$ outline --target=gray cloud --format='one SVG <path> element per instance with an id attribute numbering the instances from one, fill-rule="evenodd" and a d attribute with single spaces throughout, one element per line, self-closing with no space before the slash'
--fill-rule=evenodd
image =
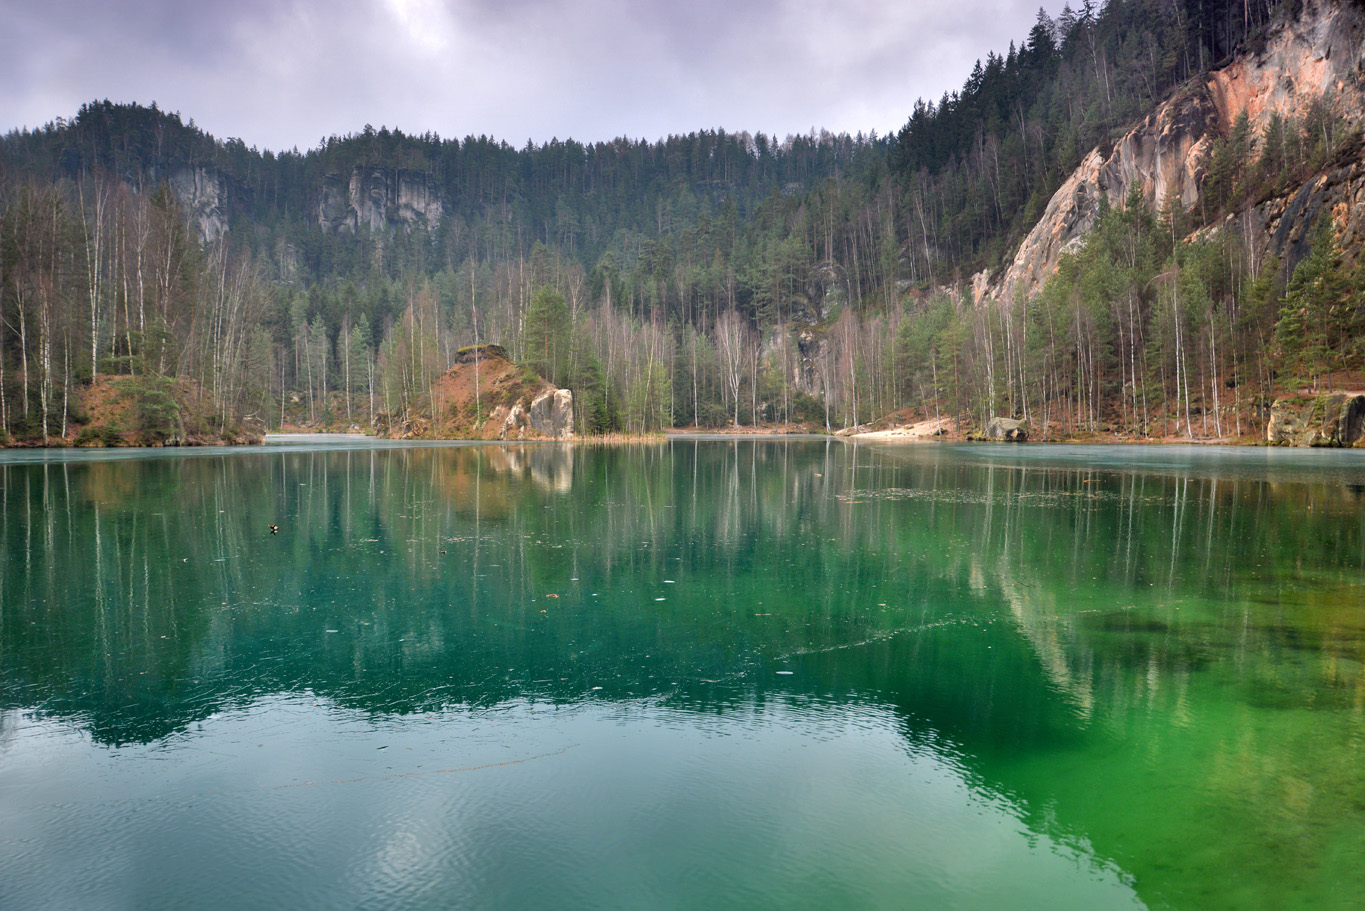
<path id="1" fill-rule="evenodd" d="M 595 141 L 623 135 L 649 139 L 708 127 L 785 134 L 818 130 L 892 132 L 904 123 L 916 97 L 934 98 L 961 85 L 975 60 L 1025 37 L 1038 9 L 1032 0 L 966 0 L 952 5 L 871 0 L 635 0 L 360 0 L 328 3 L 294 0 L 186 3 L 181 0 L 134 0 L 123 2 L 3 0 L 9 25 L 0 38 L 0 129 L 41 125 L 95 99 L 152 103 L 183 114 L 219 137 L 236 136 L 265 149 L 308 148 L 327 135 L 358 131 L 367 123 L 455 137 L 484 134 L 519 144 L 556 137 Z"/>

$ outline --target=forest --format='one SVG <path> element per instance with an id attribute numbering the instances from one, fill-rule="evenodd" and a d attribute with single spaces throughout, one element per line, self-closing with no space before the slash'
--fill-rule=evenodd
<path id="1" fill-rule="evenodd" d="M 157 106 L 91 101 L 70 119 L 0 137 L 0 439 L 15 444 L 93 442 L 79 394 L 99 376 L 126 376 L 148 429 L 165 417 L 167 381 L 187 377 L 204 391 L 220 429 L 293 426 L 374 429 L 430 407 L 430 388 L 464 346 L 494 342 L 555 384 L 573 389 L 580 431 L 600 433 L 753 425 L 831 430 L 915 417 L 951 417 L 967 432 L 999 414 L 1027 419 L 1046 437 L 1229 438 L 1262 434 L 1269 400 L 1283 389 L 1327 387 L 1361 367 L 1362 274 L 1324 216 L 1299 262 L 1257 259 L 1234 233 L 1200 230 L 1361 152 L 1361 134 L 1324 105 L 1256 132 L 1244 117 L 1208 151 L 1199 206 L 1168 200 L 1152 212 L 1134 192 L 1121 205 L 1103 205 L 1092 234 L 1027 301 L 975 304 L 967 281 L 975 273 L 1000 269 L 1085 154 L 1300 10 L 1295 0 L 1090 0 L 1053 18 L 1041 9 L 1028 35 L 975 65 L 959 91 L 916 103 L 896 136 L 696 132 L 659 139 L 513 146 L 482 135 L 450 140 L 383 127 L 321 140 L 313 150 L 264 151 L 212 136 Z M 362 173 L 417 186 L 440 204 L 345 230 L 324 223 L 322 198 Z"/>

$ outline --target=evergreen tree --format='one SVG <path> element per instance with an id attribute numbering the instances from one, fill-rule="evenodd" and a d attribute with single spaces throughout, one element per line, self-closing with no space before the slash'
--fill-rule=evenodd
<path id="1" fill-rule="evenodd" d="M 570 316 L 567 303 L 563 295 L 550 286 L 542 286 L 534 293 L 527 310 L 524 344 L 526 364 L 555 385 L 561 385 L 566 378 L 571 343 L 570 332 Z"/>

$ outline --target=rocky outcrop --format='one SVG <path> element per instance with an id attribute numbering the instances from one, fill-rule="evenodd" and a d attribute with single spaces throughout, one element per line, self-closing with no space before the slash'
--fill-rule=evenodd
<path id="1" fill-rule="evenodd" d="M 1178 199 L 1187 210 L 1198 203 L 1205 155 L 1214 139 L 1227 133 L 1236 117 L 1245 110 L 1256 135 L 1274 113 L 1287 119 L 1300 118 L 1314 102 L 1323 101 L 1348 122 L 1365 122 L 1365 11 L 1360 4 L 1338 0 L 1307 0 L 1299 16 L 1278 25 L 1259 51 L 1210 74 L 1204 84 L 1184 87 L 1114 144 L 1094 148 L 1051 199 L 1041 219 L 1027 235 L 1009 266 L 991 280 L 980 274 L 972 280 L 977 303 L 992 298 L 1010 306 L 1035 294 L 1066 252 L 1081 248 L 1094 223 L 1102 197 L 1117 205 L 1135 185 L 1148 208 L 1158 209 L 1169 199 Z M 1237 218 L 1247 223 L 1242 229 L 1257 232 L 1261 251 L 1285 256 L 1291 263 L 1302 255 L 1305 235 L 1324 206 L 1338 215 L 1338 227 L 1365 237 L 1365 215 L 1355 203 L 1365 198 L 1365 173 L 1358 162 L 1341 161 L 1338 173 L 1325 175 L 1284 199 L 1270 201 Z"/>
<path id="2" fill-rule="evenodd" d="M 1365 59 L 1365 12 L 1359 3 L 1339 0 L 1308 0 L 1299 16 L 1282 24 L 1257 53 L 1241 58 L 1209 75 L 1208 92 L 1218 112 L 1218 129 L 1226 135 L 1239 113 L 1246 112 L 1254 130 L 1258 132 L 1275 112 L 1286 118 L 1301 116 L 1312 101 L 1321 98 L 1342 117 L 1355 123 L 1365 119 L 1365 84 L 1362 80 L 1362 63 Z"/>
<path id="3" fill-rule="evenodd" d="M 1203 177 L 1203 160 L 1218 122 L 1218 110 L 1205 90 L 1190 90 L 1166 102 L 1111 147 L 1094 148 L 1051 199 L 1040 220 L 1025 238 L 1011 263 L 998 281 L 973 280 L 978 303 L 987 296 L 1009 304 L 1034 294 L 1055 269 L 1061 254 L 1079 249 L 1096 222 L 1102 197 L 1111 205 L 1121 204 L 1133 186 L 1137 186 L 1145 205 L 1158 209 L 1166 199 L 1178 199 L 1186 208 L 1198 201 L 1199 184 Z"/>
<path id="4" fill-rule="evenodd" d="M 828 392 L 826 388 L 827 382 L 821 369 L 826 357 L 829 343 L 822 333 L 810 326 L 803 326 L 794 330 L 796 355 L 791 366 L 792 375 L 788 378 L 796 389 L 819 400 L 826 398 Z"/>
<path id="5" fill-rule="evenodd" d="M 824 261 L 811 268 L 806 277 L 804 295 L 796 294 L 792 301 L 792 319 L 796 322 L 814 324 L 824 322 L 832 311 L 849 299 L 848 277 L 843 268 L 833 261 Z"/>
<path id="6" fill-rule="evenodd" d="M 537 433 L 552 439 L 567 439 L 574 435 L 573 393 L 569 389 L 555 389 L 547 391 L 533 401 L 529 410 L 529 422 L 532 429 Z"/>
<path id="7" fill-rule="evenodd" d="M 183 209 L 189 222 L 195 229 L 201 243 L 208 244 L 217 240 L 229 229 L 225 211 L 226 205 L 226 195 L 223 183 L 218 175 L 199 167 L 177 169 L 171 174 L 168 183 L 173 194 Z"/>
<path id="8" fill-rule="evenodd" d="M 498 435 L 499 440 L 520 440 L 528 438 L 543 438 L 561 440 L 572 438 L 574 431 L 573 402 L 572 392 L 567 389 L 547 389 L 528 404 L 519 401 L 506 409 Z"/>
<path id="9" fill-rule="evenodd" d="M 987 424 L 986 431 L 986 436 L 989 440 L 1011 442 L 1025 442 L 1028 438 L 1028 426 L 1026 421 L 996 416 L 991 418 Z"/>
<path id="10" fill-rule="evenodd" d="M 1365 441 L 1365 393 L 1339 393 L 1320 396 L 1314 399 L 1279 399 L 1273 403 L 1267 425 L 1267 442 L 1273 445 L 1332 447 L 1350 447 Z"/>
<path id="11" fill-rule="evenodd" d="M 1304 423 L 1301 417 L 1301 409 L 1297 404 L 1278 399 L 1272 406 L 1267 426 L 1267 442 L 1273 445 L 1294 445 L 1303 433 Z"/>
<path id="12" fill-rule="evenodd" d="M 441 439 L 462 438 L 512 440 L 568 440 L 575 435 L 574 399 L 571 390 L 557 388 L 531 370 L 513 363 L 503 348 L 493 344 L 481 344 L 460 349 L 455 355 L 455 364 L 433 384 L 430 396 L 430 413 L 422 416 L 424 423 L 411 422 L 412 434 Z"/>
<path id="13" fill-rule="evenodd" d="M 797 290 L 784 300 L 781 310 L 784 323 L 768 330 L 761 339 L 759 357 L 770 366 L 785 365 L 786 380 L 795 388 L 817 399 L 824 399 L 826 382 L 822 375 L 822 367 L 829 368 L 823 361 L 828 345 L 826 338 L 830 318 L 849 298 L 848 276 L 839 264 L 826 261 L 814 265 L 806 274 L 804 282 L 797 284 Z M 788 346 L 787 353 L 783 355 L 783 345 Z"/>
<path id="14" fill-rule="evenodd" d="M 1314 227 L 1323 212 L 1331 214 L 1338 244 L 1350 260 L 1354 260 L 1365 247 L 1365 166 L 1359 159 L 1362 148 L 1357 145 L 1343 151 L 1342 158 L 1351 159 L 1316 176 L 1289 194 L 1264 201 L 1242 212 L 1231 215 L 1199 232 L 1199 236 L 1209 236 L 1222 232 L 1231 232 L 1243 238 L 1257 262 L 1263 262 L 1269 257 L 1275 257 L 1291 271 L 1309 252 Z"/>
<path id="15" fill-rule="evenodd" d="M 1318 0 L 1307 3 L 1301 16 L 1284 24 L 1257 54 L 1236 61 L 1209 75 L 1208 93 L 1216 109 L 1219 130 L 1226 134 L 1239 114 L 1246 112 L 1254 134 L 1258 136 L 1275 113 L 1286 119 L 1301 118 L 1317 100 L 1348 124 L 1365 124 L 1365 9 L 1359 4 Z M 1343 251 L 1356 251 L 1365 243 L 1365 172 L 1359 143 L 1339 147 L 1337 159 L 1318 175 L 1286 195 L 1268 199 L 1209 228 L 1205 233 L 1232 231 L 1242 236 L 1258 260 L 1273 255 L 1291 268 L 1307 254 L 1312 230 L 1323 212 L 1331 213 Z"/>
<path id="16" fill-rule="evenodd" d="M 323 230 L 330 233 L 355 232 L 363 228 L 372 231 L 380 231 L 389 227 L 436 226 L 443 214 L 443 207 L 434 178 L 429 172 L 358 165 L 352 171 L 348 181 L 337 175 L 328 175 L 324 179 L 317 207 L 317 220 Z"/>

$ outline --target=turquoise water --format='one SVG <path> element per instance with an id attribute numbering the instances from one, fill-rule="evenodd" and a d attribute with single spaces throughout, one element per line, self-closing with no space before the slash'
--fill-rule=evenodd
<path id="1" fill-rule="evenodd" d="M 295 908 L 1365 908 L 1365 453 L 1176 447 L 849 445 L 832 441 L 727 440 L 616 447 L 306 444 L 235 450 L 0 455 L 0 909 Z"/>

